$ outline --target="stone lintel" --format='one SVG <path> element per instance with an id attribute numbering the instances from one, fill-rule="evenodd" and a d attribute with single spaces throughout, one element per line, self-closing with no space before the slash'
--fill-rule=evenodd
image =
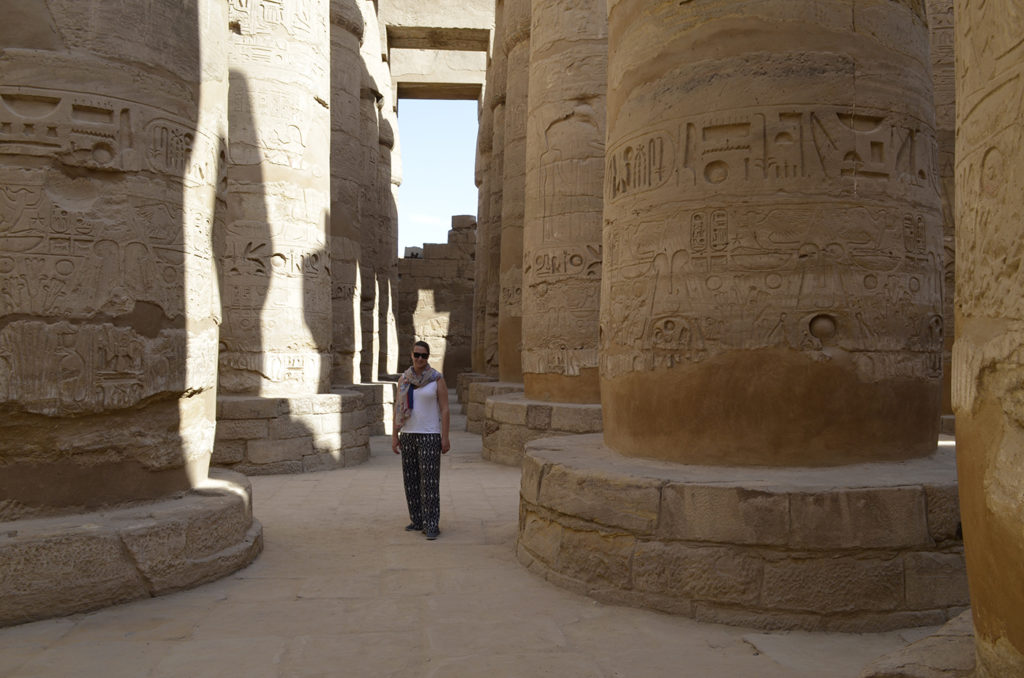
<path id="1" fill-rule="evenodd" d="M 0 584 L 0 627 L 87 611 L 127 601 L 177 591 L 217 579 L 248 565 L 262 551 L 262 525 L 251 517 L 251 485 L 243 475 L 214 469 L 204 486 L 172 499 L 155 502 L 144 502 L 110 510 L 56 517 L 0 523 L 0 569 L 5 573 Z"/>
<path id="2" fill-rule="evenodd" d="M 522 464 L 519 557 L 532 571 L 605 601 L 657 609 L 706 621 L 764 628 L 865 632 L 941 623 L 968 604 L 962 542 L 944 527 L 955 521 L 959 507 L 948 499 L 956 487 L 954 449 L 942 446 L 930 457 L 904 462 L 863 464 L 829 468 L 745 468 L 686 465 L 621 456 L 604 446 L 601 434 L 551 437 L 528 442 Z"/>

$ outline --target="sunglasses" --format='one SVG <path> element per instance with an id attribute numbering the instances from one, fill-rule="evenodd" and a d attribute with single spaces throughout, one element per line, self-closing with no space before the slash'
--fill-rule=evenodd
<path id="1" fill-rule="evenodd" d="M 427 353 L 413 352 L 413 357 L 427 359 L 430 355 Z"/>

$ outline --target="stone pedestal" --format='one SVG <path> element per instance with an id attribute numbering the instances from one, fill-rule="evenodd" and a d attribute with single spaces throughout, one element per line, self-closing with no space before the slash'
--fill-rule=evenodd
<path id="1" fill-rule="evenodd" d="M 390 435 L 393 427 L 395 398 L 397 390 L 397 382 L 378 382 L 347 385 L 344 390 L 357 392 L 363 396 L 366 409 L 365 417 L 368 427 L 368 435 Z"/>
<path id="2" fill-rule="evenodd" d="M 466 408 L 466 432 L 483 434 L 485 426 L 485 405 L 488 398 L 495 395 L 514 392 L 521 392 L 524 384 L 512 382 L 490 381 L 492 382 L 479 382 L 470 384 Z"/>
<path id="3" fill-rule="evenodd" d="M 243 475 L 215 469 L 203 485 L 185 493 L 157 501 L 107 509 L 102 511 L 0 523 L 0 561 L 4 574 L 0 607 L 0 626 L 23 623 L 51 617 L 71 615 L 135 599 L 166 594 L 212 581 L 248 565 L 262 550 L 262 526 L 251 513 L 251 486 Z"/>
<path id="4" fill-rule="evenodd" d="M 968 605 L 962 546 L 959 540 L 956 474 L 953 447 L 943 446 L 930 456 L 910 461 L 853 465 L 837 469 L 747 469 L 679 464 L 623 457 L 603 445 L 600 434 L 538 440 L 528 443 L 523 465 L 518 556 L 528 568 L 558 584 L 606 602 L 652 608 L 711 622 L 771 629 L 864 632 L 943 623 Z"/>
<path id="5" fill-rule="evenodd" d="M 469 389 L 471 384 L 481 382 L 491 382 L 496 381 L 496 378 L 487 375 L 474 372 L 466 372 L 458 375 L 456 385 L 456 390 L 459 403 L 461 409 L 461 413 L 468 415 Z"/>
<path id="6" fill-rule="evenodd" d="M 369 437 L 371 433 L 370 408 L 366 407 L 363 396 L 355 391 L 338 390 L 332 393 L 282 398 L 234 396 L 218 398 L 217 432 L 213 458 L 213 464 L 252 475 L 311 472 L 356 465 L 369 459 Z"/>
<path id="7" fill-rule="evenodd" d="M 953 403 L 956 419 L 963 524 L 976 641 L 978 678 L 997 678 L 1024 675 L 1024 495 L 1024 420 L 1021 393 L 1024 367 L 1024 269 L 1019 264 L 1022 255 L 1021 220 L 1024 202 L 1020 189 L 1024 181 L 1024 59 L 1019 40 L 1024 31 L 1024 14 L 1016 1 L 999 0 L 982 3 L 956 1 L 957 104 L 956 177 L 957 200 L 957 325 L 953 356 Z"/>
<path id="8" fill-rule="evenodd" d="M 601 408 L 599 404 L 575 404 L 527 399 L 523 392 L 512 392 L 488 397 L 485 402 L 484 413 L 485 419 L 482 444 L 482 456 L 487 460 L 507 465 L 518 466 L 522 463 L 525 443 L 539 438 L 600 432 L 602 428 Z"/>

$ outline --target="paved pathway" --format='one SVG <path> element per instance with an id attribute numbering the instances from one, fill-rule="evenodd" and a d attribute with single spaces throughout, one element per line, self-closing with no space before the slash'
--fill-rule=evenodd
<path id="1" fill-rule="evenodd" d="M 253 478 L 255 512 L 264 525 L 265 551 L 250 568 L 198 589 L 85 614 L 0 630 L 0 676 L 42 678 L 96 677 L 109 678 L 205 677 L 228 678 L 356 677 L 361 678 L 599 678 L 854 678 L 869 660 L 928 634 L 933 628 L 871 635 L 842 634 L 766 633 L 696 622 L 648 611 L 603 605 L 558 588 L 523 570 L 512 553 L 517 521 L 519 471 L 482 461 L 479 436 L 457 432 L 442 466 L 441 538 L 433 542 L 402 529 L 407 522 L 398 458 L 391 454 L 388 437 L 373 438 L 371 460 L 360 467 L 313 474 Z M 452 428 L 461 432 L 465 419 L 456 416 Z"/>

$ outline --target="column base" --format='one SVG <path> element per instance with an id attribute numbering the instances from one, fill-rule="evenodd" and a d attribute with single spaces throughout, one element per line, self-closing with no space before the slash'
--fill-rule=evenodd
<path id="1" fill-rule="evenodd" d="M 252 517 L 250 483 L 243 475 L 215 469 L 205 486 L 169 499 L 96 512 L 0 523 L 0 571 L 5 572 L 0 582 L 0 627 L 87 611 L 135 599 L 155 596 L 199 585 L 227 575 L 250 564 L 262 549 L 262 525 Z"/>
<path id="2" fill-rule="evenodd" d="M 528 443 L 523 465 L 517 556 L 526 567 L 557 584 L 606 602 L 650 608 L 711 622 L 773 630 L 871 632 L 942 623 L 964 610 L 968 597 L 959 515 L 954 450 L 950 445 L 923 459 L 822 468 L 744 468 L 686 465 L 621 456 L 604 446 L 601 434 L 541 439 Z"/>
<path id="3" fill-rule="evenodd" d="M 524 384 L 520 382 L 510 382 L 493 381 L 470 383 L 468 391 L 468 398 L 466 408 L 466 431 L 471 433 L 484 434 L 485 404 L 487 399 L 493 396 L 515 392 L 523 392 Z"/>
<path id="4" fill-rule="evenodd" d="M 265 397 L 231 396 L 219 397 L 217 403 L 217 427 L 212 464 L 251 475 L 312 472 L 355 465 L 365 462 L 369 457 L 369 425 L 363 396 L 353 391 L 344 390 L 333 393 L 286 397 Z"/>
<path id="5" fill-rule="evenodd" d="M 974 630 L 970 610 L 962 613 L 946 624 L 935 633 L 905 647 L 875 660 L 862 671 L 859 678 L 972 678 L 975 666 Z"/>
<path id="6" fill-rule="evenodd" d="M 536 439 L 555 436 L 599 433 L 602 429 L 601 404 L 577 404 L 528 400 L 521 391 L 488 397 L 485 404 L 485 418 L 482 445 L 482 457 L 490 461 L 518 467 L 522 462 L 526 443 Z"/>
<path id="7" fill-rule="evenodd" d="M 334 392 L 353 391 L 362 394 L 364 399 L 370 436 L 381 435 L 390 435 L 392 431 L 395 397 L 398 383 L 390 381 L 344 385 L 331 390 Z"/>
<path id="8" fill-rule="evenodd" d="M 460 413 L 467 414 L 469 397 L 469 388 L 472 383 L 485 382 L 495 382 L 498 378 L 483 374 L 472 372 L 460 373 L 457 378 L 456 391 L 459 403 Z"/>

